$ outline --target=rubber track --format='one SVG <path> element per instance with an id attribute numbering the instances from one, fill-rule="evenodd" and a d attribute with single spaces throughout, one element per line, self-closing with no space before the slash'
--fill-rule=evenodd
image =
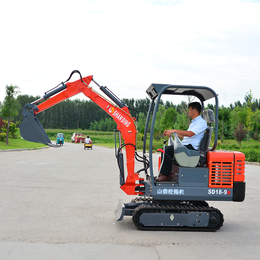
<path id="1" fill-rule="evenodd" d="M 145 202 L 137 207 L 135 209 L 132 216 L 132 220 L 137 227 L 142 230 L 157 231 L 189 231 L 214 232 L 220 229 L 223 225 L 224 220 L 223 215 L 219 210 L 213 207 L 188 205 L 181 203 L 172 205 L 166 204 L 168 205 L 162 205 L 157 203 L 152 203 L 150 199 L 149 204 Z M 174 213 L 191 212 L 210 212 L 210 220 L 212 217 L 218 220 L 214 223 L 210 221 L 208 226 L 204 228 L 205 227 L 191 227 L 179 226 L 181 227 L 176 226 L 170 227 L 172 226 L 153 226 L 155 227 L 148 226 L 144 226 L 139 220 L 142 213 L 157 213 L 160 212 Z"/>

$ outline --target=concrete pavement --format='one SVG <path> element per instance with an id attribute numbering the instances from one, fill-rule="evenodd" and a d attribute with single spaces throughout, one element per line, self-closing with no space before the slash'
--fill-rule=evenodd
<path id="1" fill-rule="evenodd" d="M 128 259 L 202 259 L 206 255 L 213 259 L 259 259 L 260 249 L 259 199 L 260 167 L 255 165 L 246 165 L 246 173 L 247 191 L 245 201 L 241 203 L 229 202 L 210 202 L 211 205 L 221 210 L 225 219 L 224 226 L 218 231 L 213 233 L 191 232 L 147 232 L 136 229 L 130 217 L 125 217 L 122 222 L 115 222 L 114 211 L 119 198 L 128 203 L 134 197 L 125 195 L 119 187 L 119 173 L 114 155 L 114 150 L 95 146 L 93 150 L 84 150 L 82 144 L 65 143 L 64 147 L 29 151 L 0 152 L 0 259 L 119 259 L 123 258 Z"/>

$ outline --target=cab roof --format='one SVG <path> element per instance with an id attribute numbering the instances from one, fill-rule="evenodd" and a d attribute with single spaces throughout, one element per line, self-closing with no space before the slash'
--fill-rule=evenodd
<path id="1" fill-rule="evenodd" d="M 155 99 L 159 94 L 180 95 L 184 95 L 188 96 L 189 95 L 194 96 L 198 98 L 203 102 L 210 99 L 214 97 L 217 99 L 217 95 L 213 89 L 203 86 L 196 86 L 182 85 L 178 85 L 162 84 L 152 83 L 148 88 L 146 91 L 148 95 L 151 99 Z"/>

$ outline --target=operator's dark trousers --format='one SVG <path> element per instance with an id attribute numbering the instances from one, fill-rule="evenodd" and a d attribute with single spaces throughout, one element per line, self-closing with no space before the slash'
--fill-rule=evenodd
<path id="1" fill-rule="evenodd" d="M 174 156 L 174 146 L 170 145 L 172 146 L 167 146 L 165 147 L 165 151 L 163 163 L 161 167 L 160 173 L 163 175 L 170 176 L 171 169 Z M 195 150 L 193 146 L 190 143 L 189 145 L 185 145 L 188 149 L 193 150 Z"/>

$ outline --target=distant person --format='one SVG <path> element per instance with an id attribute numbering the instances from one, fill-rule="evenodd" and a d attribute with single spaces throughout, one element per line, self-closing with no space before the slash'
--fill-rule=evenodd
<path id="1" fill-rule="evenodd" d="M 88 144 L 92 144 L 92 141 L 90 137 L 88 135 L 86 139 L 85 138 L 85 143 Z"/>

